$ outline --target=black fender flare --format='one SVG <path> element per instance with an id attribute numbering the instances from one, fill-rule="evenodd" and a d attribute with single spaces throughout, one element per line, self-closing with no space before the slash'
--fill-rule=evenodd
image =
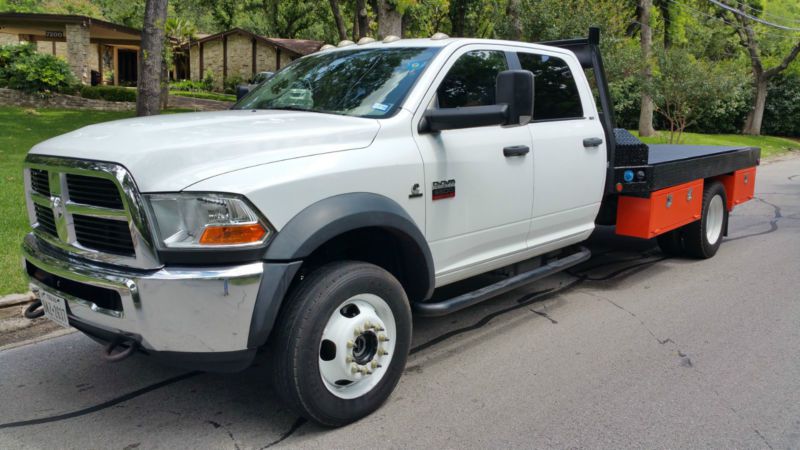
<path id="1" fill-rule="evenodd" d="M 415 256 L 415 262 L 412 267 L 415 271 L 414 284 L 419 287 L 409 295 L 411 301 L 421 301 L 431 297 L 435 286 L 435 280 L 433 259 L 426 239 L 409 214 L 394 200 L 378 194 L 360 192 L 336 195 L 315 202 L 298 213 L 281 229 L 270 243 L 264 256 L 266 269 L 255 307 L 250 329 L 248 347 L 262 345 L 268 337 L 292 278 L 299 268 L 303 260 L 328 241 L 347 232 L 364 228 L 382 228 L 403 239 L 405 249 Z"/>

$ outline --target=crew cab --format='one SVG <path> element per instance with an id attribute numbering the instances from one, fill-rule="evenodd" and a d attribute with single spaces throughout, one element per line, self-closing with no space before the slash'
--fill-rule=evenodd
<path id="1" fill-rule="evenodd" d="M 276 391 L 286 403 L 311 420 L 327 426 L 341 426 L 375 411 L 389 396 L 403 372 L 412 337 L 412 314 L 433 316 L 451 313 L 587 260 L 591 253 L 581 245 L 599 224 L 616 224 L 618 234 L 657 240 L 666 253 L 702 258 L 712 258 L 727 231 L 728 212 L 753 196 L 758 148 L 670 146 L 647 146 L 623 130 L 616 130 L 599 47 L 599 31 L 592 29 L 588 38 L 536 44 L 495 40 L 457 39 L 438 34 L 430 39 L 395 39 L 327 48 L 293 62 L 242 98 L 231 110 L 130 119 L 89 126 L 40 143 L 26 157 L 24 179 L 32 232 L 23 239 L 25 270 L 47 316 L 107 344 L 104 357 L 116 361 L 138 351 L 172 364 L 205 370 L 236 371 L 248 367 L 259 349 L 267 348 Z M 502 268 L 504 279 L 448 298 L 441 288 Z M 584 69 L 591 69 L 597 100 Z"/>

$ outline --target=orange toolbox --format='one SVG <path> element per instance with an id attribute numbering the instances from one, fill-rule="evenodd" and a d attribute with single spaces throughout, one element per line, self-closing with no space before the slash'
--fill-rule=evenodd
<path id="1" fill-rule="evenodd" d="M 701 218 L 703 195 L 703 179 L 686 183 L 652 192 L 649 198 L 626 196 L 620 196 L 618 201 L 616 233 L 620 235 L 649 239 L 697 220 Z"/>
<path id="2" fill-rule="evenodd" d="M 716 177 L 724 186 L 726 193 L 728 210 L 731 211 L 737 205 L 752 199 L 754 196 L 754 192 L 756 171 L 756 167 L 752 167 L 746 169 L 738 170 L 731 174 Z"/>

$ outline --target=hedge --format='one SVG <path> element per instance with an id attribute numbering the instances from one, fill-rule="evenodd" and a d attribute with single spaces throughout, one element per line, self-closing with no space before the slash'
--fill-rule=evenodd
<path id="1" fill-rule="evenodd" d="M 86 86 L 84 85 L 77 88 L 82 97 L 92 99 L 97 99 L 116 102 L 136 102 L 136 90 L 134 89 L 115 86 Z"/>

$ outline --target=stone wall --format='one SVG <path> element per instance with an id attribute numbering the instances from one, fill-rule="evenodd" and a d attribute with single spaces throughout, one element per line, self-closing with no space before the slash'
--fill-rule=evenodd
<path id="1" fill-rule="evenodd" d="M 284 68 L 285 67 L 292 62 L 292 60 L 290 56 L 286 50 L 282 50 L 281 52 L 280 59 L 280 68 Z"/>
<path id="2" fill-rule="evenodd" d="M 90 60 L 91 62 L 89 28 L 79 24 L 66 24 L 65 28 L 66 30 L 65 34 L 67 47 L 67 61 L 76 77 L 84 84 L 89 84 L 90 80 Z"/>
<path id="3" fill-rule="evenodd" d="M 257 72 L 261 72 L 268 71 L 272 72 L 276 71 L 276 53 L 275 48 L 263 42 L 259 41 L 257 44 L 257 62 L 256 66 Z"/>
<path id="4" fill-rule="evenodd" d="M 19 40 L 18 35 L 11 34 L 7 33 L 0 33 L 0 45 L 15 44 L 19 43 Z"/>
<path id="5" fill-rule="evenodd" d="M 191 45 L 189 54 L 190 62 L 190 79 L 196 81 L 200 80 L 202 78 L 202 74 L 200 74 L 199 53 L 199 46 L 195 45 Z"/>
<path id="6" fill-rule="evenodd" d="M 249 80 L 253 76 L 252 67 L 252 39 L 243 35 L 235 34 L 228 36 L 227 42 L 227 77 L 230 79 L 235 77 L 239 77 L 243 80 Z"/>
<path id="7" fill-rule="evenodd" d="M 204 62 L 203 69 L 204 72 L 211 71 L 214 79 L 214 87 L 217 89 L 222 89 L 223 85 L 223 46 L 221 40 L 214 40 L 203 43 L 203 58 Z"/>
<path id="8" fill-rule="evenodd" d="M 54 108 L 77 109 L 85 109 L 107 111 L 130 111 L 135 110 L 136 106 L 135 102 L 111 102 L 103 100 L 90 99 L 74 96 L 59 94 L 53 94 L 45 98 L 35 94 L 29 94 L 19 91 L 10 89 L 0 88 L 0 106 L 14 106 L 30 108 Z"/>

